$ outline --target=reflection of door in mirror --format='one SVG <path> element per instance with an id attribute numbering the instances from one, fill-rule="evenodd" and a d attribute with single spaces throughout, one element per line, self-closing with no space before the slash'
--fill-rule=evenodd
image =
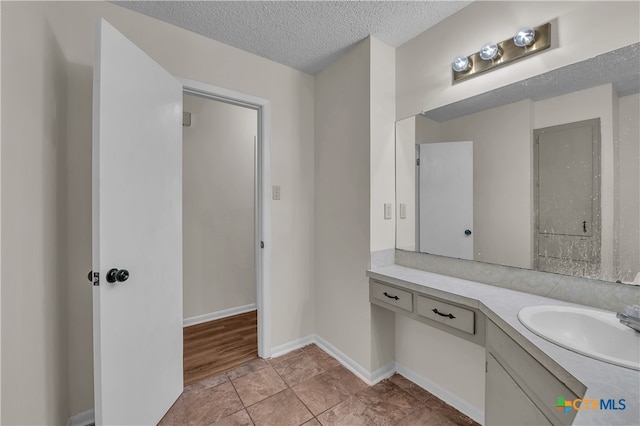
<path id="1" fill-rule="evenodd" d="M 536 229 L 534 264 L 537 270 L 580 276 L 600 276 L 600 234 L 600 119 L 594 119 L 534 130 L 534 166 Z"/>
<path id="2" fill-rule="evenodd" d="M 422 143 L 418 145 L 418 179 L 419 203 L 418 242 L 419 251 L 464 259 L 473 260 L 473 141 L 457 142 Z"/>

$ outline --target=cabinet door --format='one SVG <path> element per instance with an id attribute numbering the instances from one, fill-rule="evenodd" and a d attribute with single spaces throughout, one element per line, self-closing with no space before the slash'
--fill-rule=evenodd
<path id="1" fill-rule="evenodd" d="M 522 425 L 533 425 L 537 426 L 548 425 L 552 425 L 549 421 L 528 397 L 506 371 L 491 354 L 487 351 L 487 370 L 485 386 L 485 425 L 505 425 L 509 426 Z"/>

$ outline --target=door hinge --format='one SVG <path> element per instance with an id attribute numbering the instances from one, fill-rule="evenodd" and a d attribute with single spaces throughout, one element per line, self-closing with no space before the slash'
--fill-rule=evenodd
<path id="1" fill-rule="evenodd" d="M 261 241 L 260 244 L 260 248 L 264 249 L 264 245 L 265 246 L 263 241 Z"/>
<path id="2" fill-rule="evenodd" d="M 416 165 L 419 166 L 420 166 L 420 158 L 417 158 L 416 161 Z"/>
<path id="3" fill-rule="evenodd" d="M 485 364 L 485 373 L 488 373 L 488 361 L 486 361 Z"/>
<path id="4" fill-rule="evenodd" d="M 99 286 L 99 272 L 94 272 L 93 275 L 93 286 Z"/>

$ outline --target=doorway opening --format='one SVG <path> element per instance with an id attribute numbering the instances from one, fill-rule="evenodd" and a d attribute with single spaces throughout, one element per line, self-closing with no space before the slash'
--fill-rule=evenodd
<path id="1" fill-rule="evenodd" d="M 180 79 L 183 84 L 183 266 L 185 385 L 258 356 L 265 358 L 270 357 L 269 332 L 269 317 L 267 290 L 269 210 L 262 200 L 268 186 L 269 170 L 267 166 L 269 102 L 263 99 L 201 83 Z M 235 348 L 228 348 L 229 341 L 241 336 L 236 341 Z M 200 338 L 207 334 L 211 336 L 210 340 Z M 195 344 L 198 353 L 192 352 Z"/>

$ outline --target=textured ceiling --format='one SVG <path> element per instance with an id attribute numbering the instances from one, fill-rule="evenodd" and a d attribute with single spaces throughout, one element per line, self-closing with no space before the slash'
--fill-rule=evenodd
<path id="1" fill-rule="evenodd" d="M 537 101 L 605 84 L 611 83 L 619 96 L 624 96 L 640 92 L 640 42 L 625 47 L 524 80 L 423 113 L 422 115 L 440 122 L 526 99 Z"/>
<path id="2" fill-rule="evenodd" d="M 471 1 L 114 1 L 113 3 L 175 25 L 310 74 L 315 75 L 355 44 L 370 35 L 394 47 L 402 44 L 471 3 Z"/>

